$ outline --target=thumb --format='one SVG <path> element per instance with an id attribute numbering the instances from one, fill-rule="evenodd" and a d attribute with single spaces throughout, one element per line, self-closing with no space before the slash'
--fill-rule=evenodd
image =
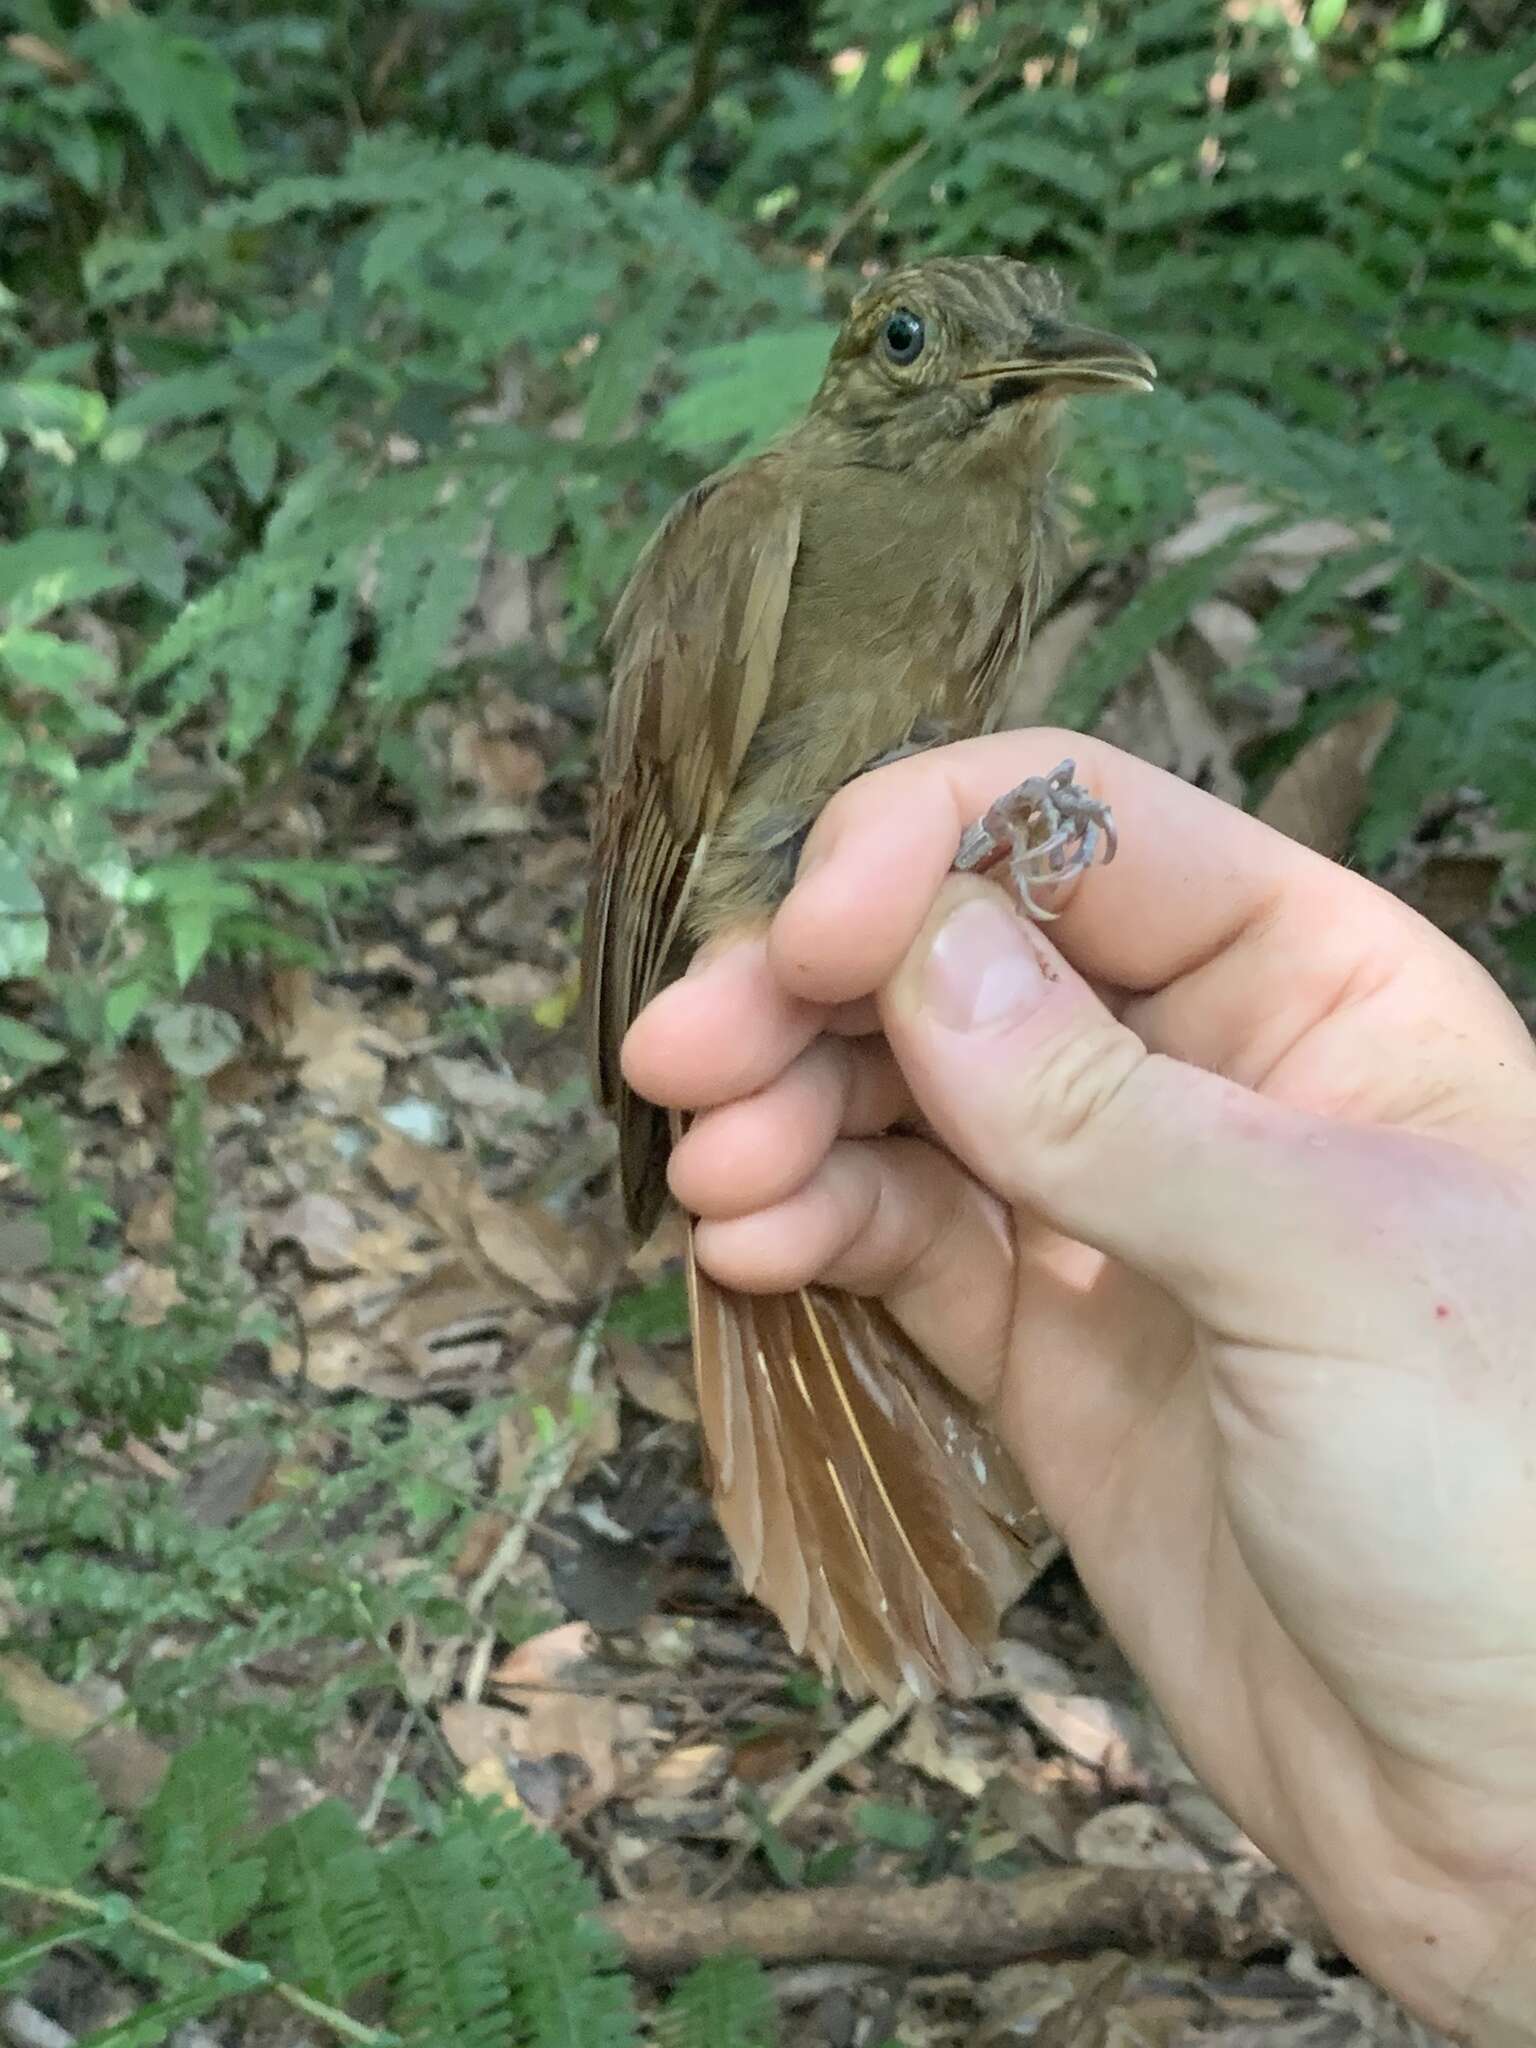
<path id="1" fill-rule="evenodd" d="M 956 876 L 947 881 L 925 927 L 881 999 L 883 1027 L 921 1110 L 948 1149 L 997 1194 L 1164 1285 L 1196 1313 L 1232 1315 L 1281 1295 L 1294 1303 L 1297 1280 L 1286 1247 L 1305 1254 L 1310 1287 L 1359 1272 L 1346 1223 L 1370 1138 L 1267 1100 L 1218 1075 L 1148 1051 L 1046 939 L 993 885 Z"/>

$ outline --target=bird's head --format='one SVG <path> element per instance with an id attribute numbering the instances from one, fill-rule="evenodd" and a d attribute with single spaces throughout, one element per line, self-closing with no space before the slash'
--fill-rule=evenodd
<path id="1" fill-rule="evenodd" d="M 1061 400 L 1070 395 L 1152 390 L 1156 367 L 1142 349 L 1115 335 L 1072 323 L 1065 318 L 1063 289 L 1053 273 L 1001 256 L 958 259 L 938 258 L 887 273 L 866 287 L 853 302 L 837 336 L 810 418 L 835 433 L 850 458 L 889 467 L 907 467 L 960 452 L 1002 452 L 1000 443 L 1040 444 Z"/>

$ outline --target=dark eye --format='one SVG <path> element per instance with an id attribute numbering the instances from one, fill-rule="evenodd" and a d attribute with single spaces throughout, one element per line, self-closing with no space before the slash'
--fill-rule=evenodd
<path id="1" fill-rule="evenodd" d="M 903 307 L 895 310 L 887 319 L 883 332 L 884 347 L 889 358 L 898 365 L 909 365 L 921 354 L 926 339 L 923 320 L 910 309 Z"/>

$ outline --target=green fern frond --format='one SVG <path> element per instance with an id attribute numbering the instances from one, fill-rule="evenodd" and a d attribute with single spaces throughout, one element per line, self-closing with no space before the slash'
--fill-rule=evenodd
<path id="1" fill-rule="evenodd" d="M 380 1873 L 393 1935 L 396 1968 L 392 2022 L 414 2048 L 439 2048 L 447 2041 L 459 2048 L 508 2048 L 509 1957 L 482 1880 L 482 1859 L 475 1844 L 460 1833 L 396 1848 L 381 1859 Z"/>
<path id="2" fill-rule="evenodd" d="M 371 1849 L 350 1812 L 338 1802 L 328 1800 L 267 1833 L 260 1842 L 266 1865 L 264 1908 L 252 1928 L 252 1949 L 274 1970 L 318 1996 L 342 2006 L 359 1986 L 386 1974 L 399 1963 L 395 1928 L 385 1908 L 377 1853 Z"/>
<path id="3" fill-rule="evenodd" d="M 195 1940 L 213 1941 L 244 1920 L 260 1895 L 264 1873 L 260 1858 L 239 1853 L 248 1843 L 251 1817 L 250 1754 L 236 1735 L 222 1730 L 207 1735 L 176 1756 L 143 1819 L 146 1865 L 141 1899 L 145 1913 Z"/>
<path id="4" fill-rule="evenodd" d="M 773 2048 L 778 2036 L 772 1989 L 761 1966 L 748 1957 L 712 1957 L 698 1966 L 677 1985 L 655 2025 L 656 2048 Z"/>
<path id="5" fill-rule="evenodd" d="M 117 1827 L 106 1815 L 96 1790 L 73 1754 L 59 1745 L 41 1741 L 24 1741 L 6 1749 L 0 1759 L 0 1871 L 37 1885 L 72 1887 L 106 1853 Z"/>
<path id="6" fill-rule="evenodd" d="M 457 1841 L 478 1859 L 511 1974 L 513 2007 L 527 2048 L 634 2048 L 638 2035 L 631 1986 L 621 1970 L 618 1947 L 596 1916 L 597 1896 L 565 1846 L 490 1802 L 456 1809 L 444 1841 Z"/>

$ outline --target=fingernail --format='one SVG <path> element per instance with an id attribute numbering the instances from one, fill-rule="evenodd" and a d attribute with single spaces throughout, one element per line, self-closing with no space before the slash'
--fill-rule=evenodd
<path id="1" fill-rule="evenodd" d="M 934 1019 L 949 1029 L 967 1031 L 990 1028 L 1022 1018 L 1038 1003 L 1047 985 L 1040 961 L 1018 919 L 1000 903 L 982 896 L 964 900 L 941 926 L 930 947 L 924 978 L 924 1002 Z"/>

